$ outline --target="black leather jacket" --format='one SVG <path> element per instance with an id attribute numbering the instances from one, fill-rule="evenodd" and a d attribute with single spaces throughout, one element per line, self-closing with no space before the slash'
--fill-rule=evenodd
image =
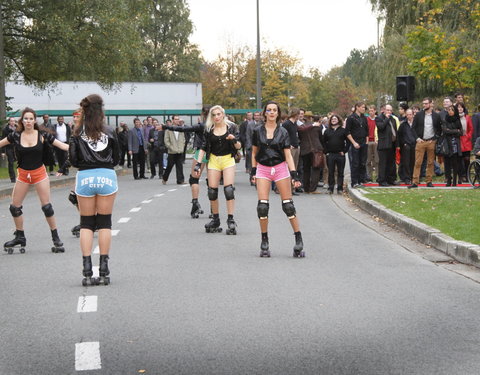
<path id="1" fill-rule="evenodd" d="M 285 161 L 285 156 L 284 149 L 286 148 L 290 149 L 290 137 L 288 131 L 282 126 L 278 125 L 274 132 L 273 139 L 267 141 L 266 129 L 264 125 L 254 128 L 252 139 L 252 145 L 258 147 L 257 152 L 255 155 L 255 160 L 260 164 L 266 166 L 274 166 Z"/>
<path id="2" fill-rule="evenodd" d="M 84 133 L 79 136 L 72 136 L 70 140 L 69 156 L 71 164 L 80 170 L 99 168 L 104 168 L 113 169 L 119 162 L 119 145 L 117 137 L 114 131 L 109 127 L 105 127 L 103 136 L 101 138 L 98 142 L 94 142 L 88 139 Z"/>
<path id="3" fill-rule="evenodd" d="M 213 126 L 210 131 L 209 133 L 205 127 L 204 137 L 205 136 L 201 149 L 205 151 L 206 155 L 206 158 L 209 159 L 210 158 L 211 150 L 211 143 L 215 138 L 213 131 Z M 238 141 L 238 133 L 237 133 L 235 124 L 227 124 L 227 136 L 232 133 L 235 137 L 236 138 L 234 139 Z M 231 156 L 233 157 L 237 154 L 237 150 L 234 145 L 235 140 L 230 142 Z"/>

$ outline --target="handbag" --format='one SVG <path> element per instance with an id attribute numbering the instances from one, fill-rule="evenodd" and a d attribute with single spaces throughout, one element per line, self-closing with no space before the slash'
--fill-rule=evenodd
<path id="1" fill-rule="evenodd" d="M 448 139 L 444 136 L 443 135 L 438 138 L 438 139 L 435 146 L 435 151 L 436 155 L 447 156 L 450 154 Z"/>
<path id="2" fill-rule="evenodd" d="M 325 159 L 323 151 L 315 151 L 317 152 L 313 152 L 312 159 L 312 167 L 315 168 L 320 168 L 324 167 L 325 163 Z"/>

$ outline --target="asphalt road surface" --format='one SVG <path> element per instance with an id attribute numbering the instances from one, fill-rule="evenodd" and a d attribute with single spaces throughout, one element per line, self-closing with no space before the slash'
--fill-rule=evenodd
<path id="1" fill-rule="evenodd" d="M 25 254 L 0 253 L 0 375 L 50 374 L 463 374 L 478 374 L 480 370 L 480 284 L 441 265 L 445 259 L 441 255 L 429 254 L 429 250 L 359 212 L 343 197 L 323 194 L 294 197 L 305 245 L 306 259 L 292 258 L 294 237 L 278 196 L 272 193 L 270 203 L 270 258 L 259 258 L 260 235 L 256 209 L 256 192 L 239 166 L 236 187 L 236 215 L 238 234 L 230 237 L 223 233 L 207 234 L 202 226 L 209 221 L 206 213 L 198 219 L 190 219 L 190 190 L 188 185 L 175 185 L 173 175 L 168 185 L 162 185 L 158 179 L 136 181 L 130 176 L 119 177 L 119 190 L 113 217 L 114 235 L 110 258 L 111 286 L 82 287 L 82 261 L 78 240 L 69 231 L 79 220 L 76 210 L 67 200 L 69 187 L 52 189 L 52 201 L 60 233 L 66 249 L 65 254 L 52 254 L 49 230 L 35 193 L 31 192 L 23 204 L 27 250 Z M 8 208 L 9 198 L 0 201 L 0 237 L 4 242 L 13 238 L 13 223 Z M 225 201 L 220 188 L 220 216 L 225 229 Z M 208 212 L 206 193 L 202 179 L 201 205 Z M 98 265 L 98 255 L 94 255 L 94 264 Z"/>

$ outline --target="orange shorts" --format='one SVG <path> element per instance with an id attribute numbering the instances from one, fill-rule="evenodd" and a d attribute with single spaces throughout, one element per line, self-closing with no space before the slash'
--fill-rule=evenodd
<path id="1" fill-rule="evenodd" d="M 17 168 L 18 174 L 17 180 L 31 185 L 36 184 L 48 178 L 48 177 L 45 166 L 43 164 L 42 166 L 34 170 L 26 170 L 19 168 Z"/>

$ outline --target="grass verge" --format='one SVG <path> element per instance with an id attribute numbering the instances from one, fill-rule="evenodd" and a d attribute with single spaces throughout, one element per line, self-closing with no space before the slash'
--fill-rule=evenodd
<path id="1" fill-rule="evenodd" d="M 386 207 L 435 228 L 457 240 L 467 241 L 476 244 L 480 244 L 480 232 L 479 228 L 480 218 L 480 189 L 474 190 L 445 190 L 415 189 L 417 190 L 383 189 L 377 189 L 368 188 L 362 189 L 366 193 L 365 196 L 380 203 Z"/>

